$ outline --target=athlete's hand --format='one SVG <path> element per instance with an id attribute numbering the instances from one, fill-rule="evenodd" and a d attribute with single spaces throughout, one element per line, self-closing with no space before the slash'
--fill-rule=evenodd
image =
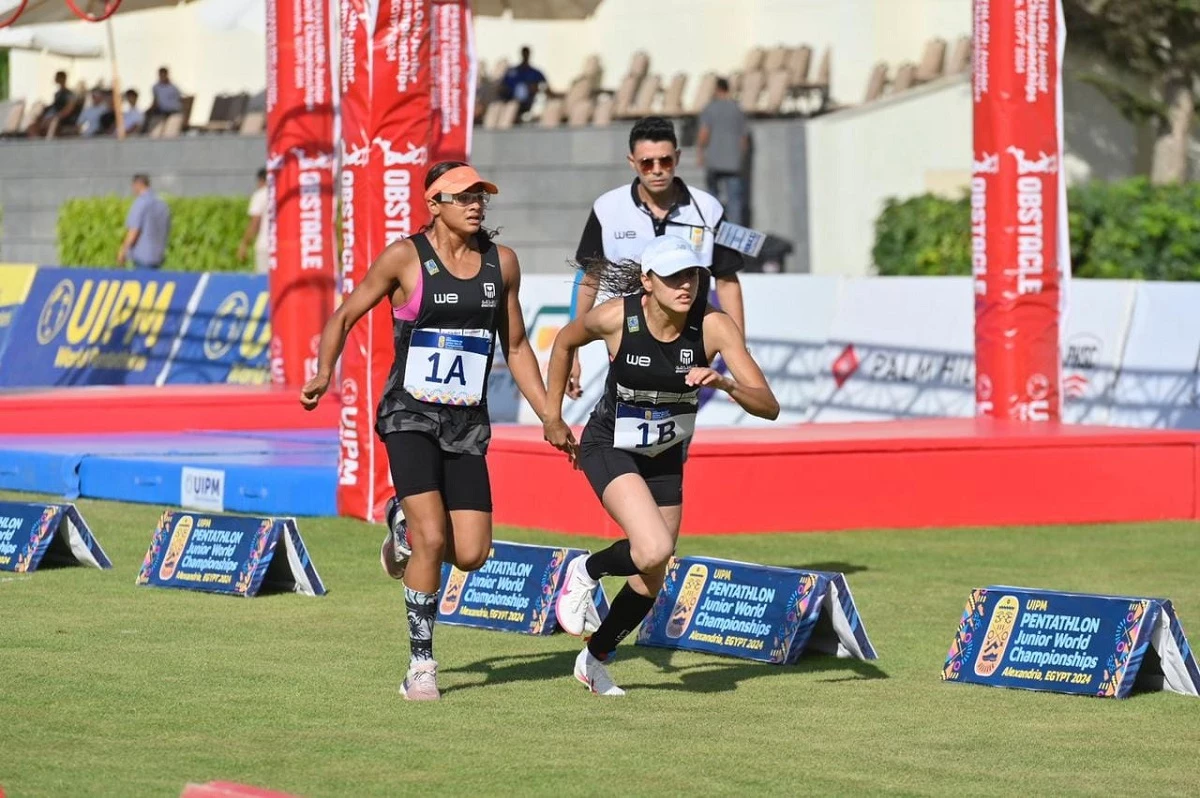
<path id="1" fill-rule="evenodd" d="M 549 418 L 543 423 L 544 439 L 557 449 L 567 454 L 570 462 L 574 467 L 578 468 L 578 445 L 570 428 L 561 417 L 556 418 Z"/>
<path id="2" fill-rule="evenodd" d="M 581 382 L 581 364 L 577 351 L 573 358 L 570 372 L 567 384 L 566 395 L 572 399 L 577 399 L 581 397 L 583 392 Z"/>
<path id="3" fill-rule="evenodd" d="M 306 383 L 301 390 L 300 402 L 305 409 L 310 411 L 316 408 L 320 399 L 328 389 L 329 383 L 329 378 L 317 375 Z"/>
<path id="4" fill-rule="evenodd" d="M 705 367 L 693 367 L 685 377 L 685 382 L 688 386 L 699 387 L 708 387 L 727 392 L 731 391 L 735 385 L 734 381 L 722 375 L 713 369 Z"/>

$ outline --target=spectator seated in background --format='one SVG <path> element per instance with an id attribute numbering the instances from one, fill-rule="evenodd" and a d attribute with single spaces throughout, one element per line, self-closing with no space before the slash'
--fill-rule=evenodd
<path id="1" fill-rule="evenodd" d="M 158 71 L 158 81 L 152 86 L 152 103 L 146 114 L 147 121 L 159 116 L 165 117 L 175 113 L 183 112 L 182 94 L 170 79 L 168 67 L 161 67 Z"/>
<path id="2" fill-rule="evenodd" d="M 80 112 L 77 122 L 80 136 L 91 137 L 111 130 L 113 116 L 111 100 L 111 93 L 98 86 L 90 92 L 90 103 Z"/>
<path id="3" fill-rule="evenodd" d="M 519 64 L 508 69 L 501 82 L 500 95 L 503 100 L 516 100 L 519 105 L 519 114 L 522 116 L 530 110 L 539 91 L 546 87 L 547 82 L 543 73 L 530 64 L 531 49 L 528 46 L 521 48 L 521 60 Z"/>
<path id="4" fill-rule="evenodd" d="M 45 108 L 40 118 L 36 120 L 29 126 L 26 134 L 30 137 L 44 137 L 56 118 L 60 125 L 73 124 L 76 120 L 80 112 L 80 106 L 74 93 L 67 86 L 67 73 L 59 70 L 55 75 L 56 89 L 51 104 Z"/>
<path id="5" fill-rule="evenodd" d="M 137 90 L 129 89 L 124 92 L 123 119 L 127 136 L 143 132 L 146 116 L 137 106 L 139 96 Z"/>

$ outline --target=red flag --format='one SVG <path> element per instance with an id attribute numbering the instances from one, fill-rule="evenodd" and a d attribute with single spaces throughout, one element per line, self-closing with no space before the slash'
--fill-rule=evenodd
<path id="1" fill-rule="evenodd" d="M 1067 272 L 1067 243 L 1061 143 L 1061 56 L 1065 36 L 1058 0 L 975 0 L 974 109 L 974 164 L 972 182 L 972 233 L 976 307 L 976 374 L 977 414 L 1000 418 L 1042 421 L 1059 419 L 1061 414 L 1059 335 L 1060 277 Z"/>
<path id="2" fill-rule="evenodd" d="M 298 386 L 315 374 L 320 333 L 334 306 L 335 291 L 333 110 L 329 64 L 329 32 L 326 0 L 298 0 L 294 3 L 267 0 L 268 91 L 267 98 L 268 237 L 270 256 L 271 367 L 273 383 Z"/>
<path id="3" fill-rule="evenodd" d="M 433 127 L 432 162 L 452 160 L 467 161 L 470 154 L 475 102 L 476 68 L 473 34 L 473 22 L 468 0 L 434 0 L 432 32 L 432 101 Z"/>

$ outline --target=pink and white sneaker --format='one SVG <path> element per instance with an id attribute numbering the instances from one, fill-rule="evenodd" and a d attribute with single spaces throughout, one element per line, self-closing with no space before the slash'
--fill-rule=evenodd
<path id="1" fill-rule="evenodd" d="M 626 695 L 625 691 L 616 685 L 610 676 L 604 663 L 593 656 L 585 646 L 577 657 L 574 668 L 574 674 L 577 680 L 586 686 L 593 694 L 612 697 Z"/>
<path id="2" fill-rule="evenodd" d="M 437 664 L 433 659 L 412 663 L 399 690 L 405 699 L 411 701 L 435 701 L 440 699 L 440 693 L 436 684 Z"/>
<path id="3" fill-rule="evenodd" d="M 576 636 L 596 631 L 600 625 L 600 618 L 595 606 L 595 594 L 598 584 L 588 576 L 585 565 L 587 555 L 579 555 L 568 564 L 564 578 L 564 584 L 556 600 L 555 611 L 558 624 L 567 633 Z"/>

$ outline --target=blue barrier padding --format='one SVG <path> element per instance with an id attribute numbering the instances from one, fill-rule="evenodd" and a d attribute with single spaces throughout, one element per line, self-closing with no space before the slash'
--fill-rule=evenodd
<path id="1" fill-rule="evenodd" d="M 41 451 L 0 446 L 0 489 L 58 495 L 72 499 L 80 497 L 78 469 L 84 454 L 77 451 Z"/>

